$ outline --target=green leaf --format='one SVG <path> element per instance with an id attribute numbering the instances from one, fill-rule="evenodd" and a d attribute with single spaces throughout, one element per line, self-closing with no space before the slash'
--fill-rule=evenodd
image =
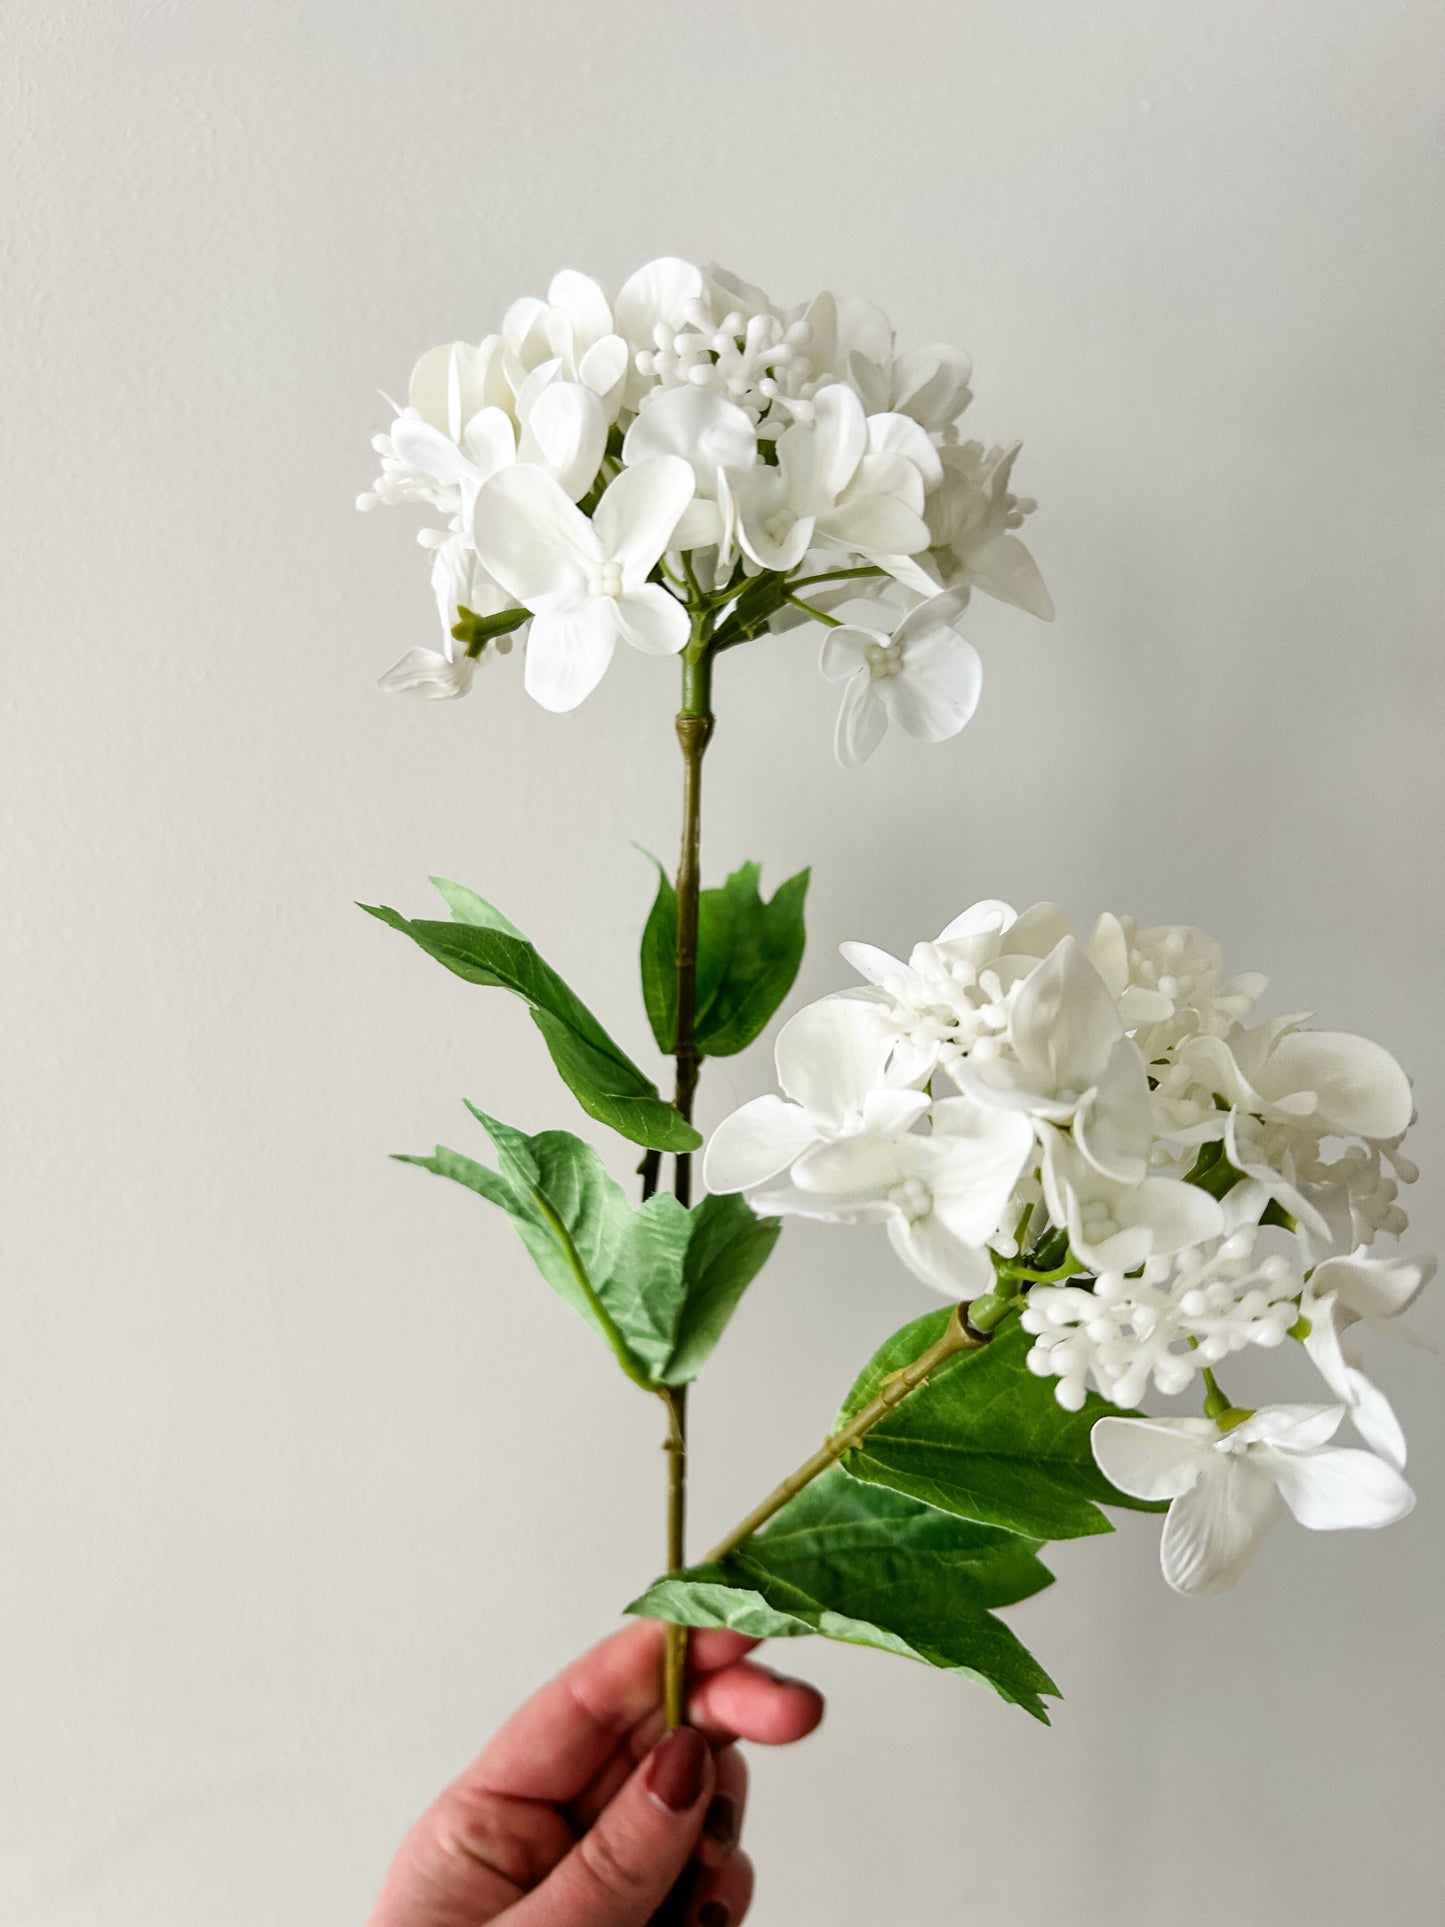
<path id="1" fill-rule="evenodd" d="M 661 1578 L 626 1610 L 689 1625 L 724 1626 L 759 1637 L 794 1636 L 812 1632 L 840 1641 L 878 1648 L 982 1680 L 1005 1698 L 1047 1722 L 1040 1694 L 1058 1694 L 1052 1681 L 991 1608 L 1016 1603 L 1051 1583 L 1033 1541 L 1005 1531 L 961 1521 L 898 1494 L 858 1484 L 834 1468 L 803 1489 L 766 1527 L 725 1560 Z"/>
<path id="2" fill-rule="evenodd" d="M 709 1197 L 689 1212 L 670 1195 L 660 1193 L 635 1210 L 592 1147 L 568 1133 L 553 1131 L 529 1137 L 468 1105 L 497 1148 L 497 1172 L 442 1146 L 431 1156 L 400 1159 L 462 1184 L 507 1211 L 544 1279 L 607 1341 L 627 1375 L 649 1390 L 689 1382 L 702 1369 L 744 1291 L 772 1249 L 781 1228 L 778 1220 L 759 1220 L 739 1196 Z"/>
<path id="3" fill-rule="evenodd" d="M 494 906 L 472 890 L 446 879 L 433 877 L 429 879 L 448 905 L 454 921 L 477 927 L 497 930 L 522 942 L 527 942 L 522 932 Z"/>
<path id="4" fill-rule="evenodd" d="M 948 1513 L 1042 1539 L 1062 1539 L 1113 1530 L 1100 1504 L 1156 1510 L 1117 1491 L 1097 1468 L 1088 1442 L 1095 1419 L 1116 1409 L 1091 1393 L 1079 1413 L 1066 1412 L 1056 1401 L 1053 1384 L 1029 1373 L 1024 1362 L 1033 1341 L 1015 1325 L 1003 1328 L 982 1350 L 959 1353 L 877 1424 L 842 1462 L 850 1477 L 908 1495 Z M 937 1339 L 952 1312 L 943 1310 L 919 1319 L 892 1337 L 865 1369 L 846 1401 L 839 1422 L 844 1424 L 872 1400 L 884 1378 L 909 1363 Z"/>
<path id="5" fill-rule="evenodd" d="M 708 1196 L 689 1212 L 690 1232 L 684 1259 L 684 1293 L 662 1382 L 671 1385 L 689 1383 L 698 1376 L 729 1322 L 744 1291 L 770 1255 L 783 1227 L 780 1218 L 758 1218 L 739 1194 Z"/>
<path id="6" fill-rule="evenodd" d="M 735 1055 L 759 1035 L 783 1001 L 796 978 L 805 943 L 803 909 L 810 873 L 805 870 L 783 884 L 767 904 L 758 893 L 759 865 L 745 864 L 720 888 L 700 892 L 696 996 L 695 1040 L 702 1056 Z M 677 907 L 674 887 L 659 863 L 659 886 L 642 936 L 641 969 L 645 1006 L 659 1049 L 670 1054 L 676 1044 L 676 969 Z"/>
<path id="7" fill-rule="evenodd" d="M 527 1003 L 560 1074 L 587 1113 L 637 1144 L 664 1151 L 685 1152 L 699 1148 L 702 1139 L 658 1093 L 656 1085 L 632 1062 L 575 994 L 504 917 L 483 899 L 455 884 L 438 883 L 459 921 L 409 920 L 387 906 L 359 906 L 411 940 L 464 981 L 507 989 Z"/>

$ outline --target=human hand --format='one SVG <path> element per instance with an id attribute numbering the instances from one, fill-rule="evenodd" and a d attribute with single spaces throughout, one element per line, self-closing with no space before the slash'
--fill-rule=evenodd
<path id="1" fill-rule="evenodd" d="M 735 1740 L 784 1745 L 806 1736 L 821 1720 L 824 1702 L 812 1687 L 774 1674 L 746 1657 L 758 1642 L 727 1631 L 697 1631 L 690 1640 L 689 1725 L 662 1739 L 661 1682 L 663 1627 L 639 1620 L 585 1654 L 524 1705 L 409 1832 L 391 1867 L 367 1927 L 596 1927 L 646 1927 L 691 1859 L 697 1868 L 683 1918 L 687 1927 L 737 1927 L 750 1905 L 752 1866 L 738 1845 L 748 1774 Z"/>

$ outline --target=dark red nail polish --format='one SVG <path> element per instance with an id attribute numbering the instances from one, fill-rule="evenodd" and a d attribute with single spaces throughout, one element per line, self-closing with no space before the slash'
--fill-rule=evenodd
<path id="1" fill-rule="evenodd" d="M 698 1927 L 729 1927 L 731 1916 L 727 1907 L 719 1901 L 709 1901 L 700 1910 L 698 1916 Z"/>
<path id="2" fill-rule="evenodd" d="M 704 1823 L 704 1830 L 708 1837 L 724 1849 L 731 1850 L 737 1843 L 740 1830 L 740 1818 L 739 1803 L 733 1796 L 724 1793 L 716 1795 L 710 1804 Z"/>
<path id="3" fill-rule="evenodd" d="M 706 1741 L 696 1729 L 684 1726 L 676 1729 L 662 1740 L 654 1751 L 646 1773 L 645 1783 L 648 1790 L 659 1802 L 671 1811 L 680 1812 L 690 1808 L 700 1796 L 709 1749 Z"/>

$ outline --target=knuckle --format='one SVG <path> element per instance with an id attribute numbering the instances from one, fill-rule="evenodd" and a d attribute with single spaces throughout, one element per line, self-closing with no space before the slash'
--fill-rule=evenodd
<path id="1" fill-rule="evenodd" d="M 612 1830 L 600 1824 L 584 1835 L 578 1844 L 576 1855 L 581 1872 L 600 1896 L 610 1901 L 631 1901 L 652 1883 L 645 1859 L 633 1842 L 615 1836 Z"/>

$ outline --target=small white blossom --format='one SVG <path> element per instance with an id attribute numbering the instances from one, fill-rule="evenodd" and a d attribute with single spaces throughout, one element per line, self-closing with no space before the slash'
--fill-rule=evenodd
<path id="1" fill-rule="evenodd" d="M 693 492 L 692 470 L 677 457 L 658 457 L 625 470 L 609 485 L 590 519 L 578 510 L 551 475 L 539 468 L 519 464 L 494 477 L 477 501 L 476 544 L 483 563 L 503 588 L 534 613 L 524 666 L 528 691 L 546 709 L 565 712 L 583 701 L 604 675 L 620 638 L 647 654 L 675 654 L 686 645 L 690 628 L 684 608 L 666 589 L 648 580 Z"/>
<path id="2" fill-rule="evenodd" d="M 890 629 L 866 626 L 886 616 L 886 604 L 848 604 L 838 611 L 838 626 L 829 628 L 822 643 L 820 667 L 825 679 L 845 684 L 834 743 L 837 759 L 843 767 L 857 767 L 875 751 L 891 722 L 915 741 L 942 742 L 965 727 L 976 709 L 982 683 L 982 665 L 977 652 L 952 624 L 962 605 L 958 597 L 944 594 L 919 603 Z"/>
<path id="3" fill-rule="evenodd" d="M 1318 1531 L 1383 1526 L 1407 1515 L 1415 1496 L 1398 1471 L 1373 1453 L 1329 1444 L 1343 1417 L 1343 1406 L 1279 1405 L 1262 1408 L 1222 1433 L 1211 1419 L 1104 1417 L 1093 1426 L 1090 1443 L 1101 1471 L 1118 1489 L 1142 1500 L 1171 1500 L 1161 1543 L 1161 1564 L 1166 1582 L 1183 1594 L 1220 1592 L 1234 1583 L 1285 1505 L 1302 1525 Z"/>

